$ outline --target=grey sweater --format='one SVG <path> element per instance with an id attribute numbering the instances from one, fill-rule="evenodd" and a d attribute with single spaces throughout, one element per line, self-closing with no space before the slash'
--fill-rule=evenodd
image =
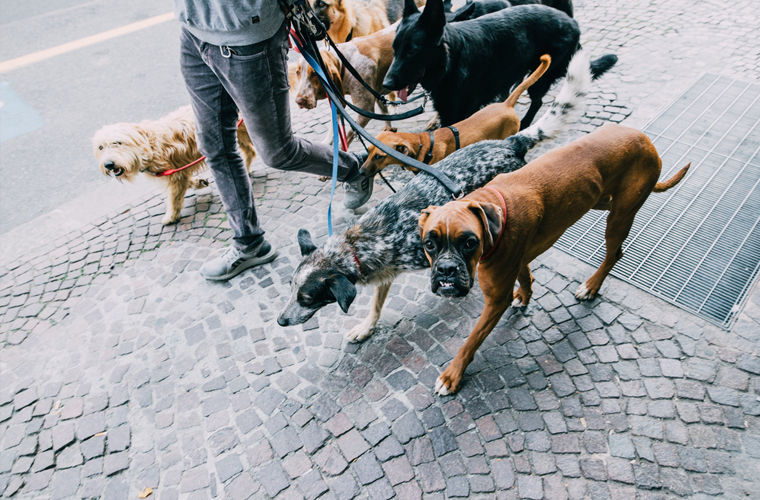
<path id="1" fill-rule="evenodd" d="M 201 40 L 214 45 L 222 45 L 237 46 L 253 44 L 267 39 L 273 36 L 284 21 L 284 15 L 280 9 L 278 0 L 175 0 L 175 12 L 178 19 L 188 31 Z"/>

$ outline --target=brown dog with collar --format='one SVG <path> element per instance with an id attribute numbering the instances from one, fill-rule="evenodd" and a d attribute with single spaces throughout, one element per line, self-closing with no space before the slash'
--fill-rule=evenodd
<path id="1" fill-rule="evenodd" d="M 445 127 L 426 133 L 413 133 L 384 130 L 377 135 L 377 140 L 403 154 L 427 164 L 434 164 L 460 148 L 484 140 L 500 140 L 518 133 L 520 126 L 520 120 L 515 112 L 514 107 L 520 95 L 541 77 L 549 67 L 551 60 L 549 54 L 541 55 L 539 67 L 526 79 L 518 85 L 505 101 L 491 104 L 481 109 L 469 117 L 451 126 Z M 367 159 L 359 170 L 367 176 L 373 176 L 388 166 L 398 162 L 374 146 L 369 145 Z M 416 173 L 418 169 L 405 165 L 401 167 Z"/>
<path id="2" fill-rule="evenodd" d="M 636 214 L 651 192 L 662 192 L 674 186 L 685 176 L 690 164 L 684 167 L 669 180 L 657 183 L 661 167 L 661 160 L 652 142 L 642 132 L 619 125 L 609 124 L 565 146 L 552 150 L 518 170 L 497 176 L 484 187 L 463 198 L 440 207 L 429 207 L 420 215 L 419 228 L 426 255 L 431 264 L 431 286 L 434 293 L 447 297 L 466 296 L 473 284 L 475 273 L 479 271 L 479 281 L 485 300 L 483 312 L 462 348 L 436 381 L 435 391 L 443 396 L 457 391 L 466 368 L 477 350 L 514 299 L 516 305 L 527 305 L 532 294 L 532 277 L 528 264 L 553 245 L 567 229 L 591 209 L 608 210 L 605 259 L 597 271 L 574 294 L 580 300 L 594 298 L 614 264 L 622 257 L 622 245 L 629 232 Z M 516 279 L 520 287 L 513 292 Z"/>

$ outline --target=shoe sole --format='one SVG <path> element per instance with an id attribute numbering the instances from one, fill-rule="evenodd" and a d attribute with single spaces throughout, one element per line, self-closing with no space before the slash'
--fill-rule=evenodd
<path id="1" fill-rule="evenodd" d="M 240 266 L 233 271 L 224 275 L 213 277 L 202 276 L 207 280 L 212 281 L 226 281 L 247 269 L 268 263 L 274 260 L 278 254 L 278 253 L 273 247 L 270 252 L 261 257 L 258 257 L 250 259 L 245 263 Z"/>

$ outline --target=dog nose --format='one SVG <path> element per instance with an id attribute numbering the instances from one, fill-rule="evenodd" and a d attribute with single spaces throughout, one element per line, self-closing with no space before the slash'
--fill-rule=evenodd
<path id="1" fill-rule="evenodd" d="M 296 97 L 295 101 L 298 106 L 302 108 L 306 107 L 307 103 L 307 100 L 303 97 L 299 96 L 297 97 Z"/>
<path id="2" fill-rule="evenodd" d="M 108 161 L 104 163 L 104 168 L 106 168 L 108 170 L 115 170 L 115 163 L 112 161 Z"/>
<path id="3" fill-rule="evenodd" d="M 288 326 L 289 323 L 287 319 L 283 318 L 282 316 L 278 316 L 277 321 L 278 325 L 283 327 Z"/>
<path id="4" fill-rule="evenodd" d="M 453 262 L 443 262 L 438 264 L 438 274 L 442 277 L 455 277 L 457 270 L 457 264 Z"/>

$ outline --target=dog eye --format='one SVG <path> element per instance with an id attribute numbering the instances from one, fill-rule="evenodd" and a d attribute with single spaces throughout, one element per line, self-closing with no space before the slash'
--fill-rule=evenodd
<path id="1" fill-rule="evenodd" d="M 465 249 L 470 250 L 474 249 L 478 245 L 478 241 L 477 238 L 471 237 L 466 240 L 464 245 Z"/>
<path id="2" fill-rule="evenodd" d="M 114 144 L 115 145 L 120 146 L 118 145 L 122 145 L 123 144 L 119 141 L 115 141 Z"/>
<path id="3" fill-rule="evenodd" d="M 429 239 L 424 242 L 424 247 L 428 252 L 432 252 L 436 250 L 436 246 L 435 242 Z"/>
<path id="4" fill-rule="evenodd" d="M 98 148 L 99 150 L 103 150 L 104 146 L 103 145 L 99 145 Z"/>

